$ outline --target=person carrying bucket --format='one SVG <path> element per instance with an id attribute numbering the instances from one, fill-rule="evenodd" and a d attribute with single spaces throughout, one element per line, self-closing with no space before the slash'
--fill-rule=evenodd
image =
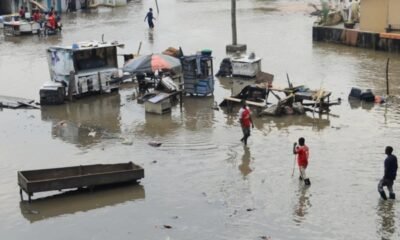
<path id="1" fill-rule="evenodd" d="M 387 146 L 385 149 L 385 153 L 387 157 L 384 162 L 384 175 L 382 179 L 380 181 L 378 185 L 378 192 L 379 192 L 382 199 L 387 200 L 387 197 L 385 192 L 383 188 L 385 185 L 388 189 L 389 193 L 389 198 L 391 199 L 395 199 L 395 194 L 393 191 L 393 185 L 394 181 L 396 178 L 398 166 L 397 162 L 397 158 L 396 156 L 392 154 L 393 150 L 392 146 Z"/>
<path id="2" fill-rule="evenodd" d="M 302 136 L 298 141 L 299 146 L 298 147 L 296 141 L 293 145 L 293 154 L 297 154 L 297 161 L 299 168 L 300 174 L 299 178 L 300 180 L 304 180 L 305 185 L 309 185 L 311 184 L 309 179 L 306 174 L 306 169 L 308 165 L 309 151 L 309 149 L 307 145 L 305 145 L 305 140 Z"/>

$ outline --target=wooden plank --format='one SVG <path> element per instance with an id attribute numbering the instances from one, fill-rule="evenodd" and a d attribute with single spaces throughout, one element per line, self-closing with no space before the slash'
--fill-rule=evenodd
<path id="1" fill-rule="evenodd" d="M 400 34 L 396 33 L 380 33 L 380 37 L 382 38 L 391 39 L 400 39 Z"/>
<path id="2" fill-rule="evenodd" d="M 0 96 L 0 104 L 2 107 L 15 109 L 16 108 L 23 106 L 29 107 L 33 107 L 31 105 L 33 104 L 34 100 L 27 99 L 15 97 L 5 96 Z M 34 106 L 37 108 L 37 106 L 33 105 Z"/>
<path id="3" fill-rule="evenodd" d="M 253 106 L 260 107 L 264 107 L 267 105 L 264 103 L 262 103 L 251 101 L 246 100 L 246 104 Z M 224 101 L 225 100 L 233 102 L 239 103 L 243 100 L 242 99 L 230 97 L 224 97 Z"/>
<path id="4" fill-rule="evenodd" d="M 18 101 L 19 104 L 21 104 L 21 106 L 24 106 L 36 109 L 40 109 L 41 108 L 36 105 L 30 103 L 24 102 L 22 102 Z"/>

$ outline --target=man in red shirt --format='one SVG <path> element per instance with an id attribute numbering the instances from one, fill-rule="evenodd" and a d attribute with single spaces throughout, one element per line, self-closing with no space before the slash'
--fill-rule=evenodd
<path id="1" fill-rule="evenodd" d="M 38 22 L 40 21 L 41 17 L 39 10 L 35 10 L 33 14 L 32 19 L 33 21 Z"/>
<path id="2" fill-rule="evenodd" d="M 51 12 L 50 11 L 48 18 L 47 23 L 48 21 L 47 25 L 50 29 L 55 30 L 56 28 L 56 20 L 54 14 Z"/>
<path id="3" fill-rule="evenodd" d="M 305 185 L 309 185 L 311 184 L 309 179 L 306 175 L 306 173 L 305 171 L 308 165 L 309 151 L 309 149 L 307 145 L 305 145 L 305 139 L 302 137 L 298 139 L 299 146 L 297 146 L 297 143 L 294 143 L 293 148 L 293 153 L 296 154 L 297 154 L 297 160 L 300 172 L 300 176 L 299 178 L 300 180 L 304 180 Z"/>
<path id="4" fill-rule="evenodd" d="M 21 18 L 25 18 L 25 10 L 23 6 L 22 5 L 19 11 L 19 15 Z"/>
<path id="5" fill-rule="evenodd" d="M 243 134 L 243 138 L 240 140 L 245 144 L 243 145 L 247 145 L 247 140 L 250 135 L 250 129 L 251 125 L 254 129 L 254 125 L 251 116 L 251 112 L 248 106 L 247 105 L 245 100 L 242 101 L 242 106 L 239 112 L 239 120 L 242 128 Z"/>

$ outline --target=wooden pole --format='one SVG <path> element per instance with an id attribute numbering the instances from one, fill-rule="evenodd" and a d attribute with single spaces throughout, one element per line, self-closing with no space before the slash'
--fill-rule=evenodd
<path id="1" fill-rule="evenodd" d="M 237 37 L 236 20 L 236 0 L 231 0 L 231 13 L 232 29 L 232 43 L 233 45 L 237 45 Z"/>
<path id="2" fill-rule="evenodd" d="M 137 53 L 136 55 L 139 56 L 142 44 L 142 42 L 141 40 L 138 48 Z"/>
<path id="3" fill-rule="evenodd" d="M 158 2 L 159 1 L 155 0 L 157 11 L 158 15 L 159 13 L 159 9 Z"/>
<path id="4" fill-rule="evenodd" d="M 390 58 L 387 59 L 386 72 L 386 81 L 387 95 L 389 95 L 389 91 L 390 93 L 389 88 L 389 66 Z"/>
<path id="5" fill-rule="evenodd" d="M 75 88 L 75 78 L 74 74 L 75 75 L 74 71 L 71 71 L 70 73 L 68 87 L 68 97 L 69 101 L 72 101 L 73 99 L 73 91 Z"/>
<path id="6" fill-rule="evenodd" d="M 292 178 L 294 175 L 294 174 L 296 166 L 296 153 L 294 156 L 294 162 L 291 176 Z"/>
<path id="7" fill-rule="evenodd" d="M 182 80 L 182 76 L 180 76 L 179 79 L 179 85 L 180 95 L 179 93 L 180 97 L 180 110 L 182 114 L 183 111 L 183 91 L 182 84 L 183 86 Z"/>

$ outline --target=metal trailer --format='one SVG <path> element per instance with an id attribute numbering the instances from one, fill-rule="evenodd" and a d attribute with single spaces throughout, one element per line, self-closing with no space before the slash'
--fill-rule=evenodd
<path id="1" fill-rule="evenodd" d="M 185 56 L 181 58 L 182 64 L 183 74 L 184 92 L 187 94 L 199 96 L 204 96 L 213 95 L 214 87 L 213 58 L 208 54 L 199 54 L 197 55 Z"/>
<path id="2" fill-rule="evenodd" d="M 144 177 L 144 168 L 130 162 L 129 163 L 107 164 L 101 164 L 80 166 L 46 169 L 18 171 L 18 184 L 20 188 L 20 192 L 21 202 L 23 199 L 23 191 L 27 194 L 30 202 L 34 193 L 41 192 L 67 189 L 88 187 L 89 188 L 93 188 L 94 186 L 136 181 Z"/>

